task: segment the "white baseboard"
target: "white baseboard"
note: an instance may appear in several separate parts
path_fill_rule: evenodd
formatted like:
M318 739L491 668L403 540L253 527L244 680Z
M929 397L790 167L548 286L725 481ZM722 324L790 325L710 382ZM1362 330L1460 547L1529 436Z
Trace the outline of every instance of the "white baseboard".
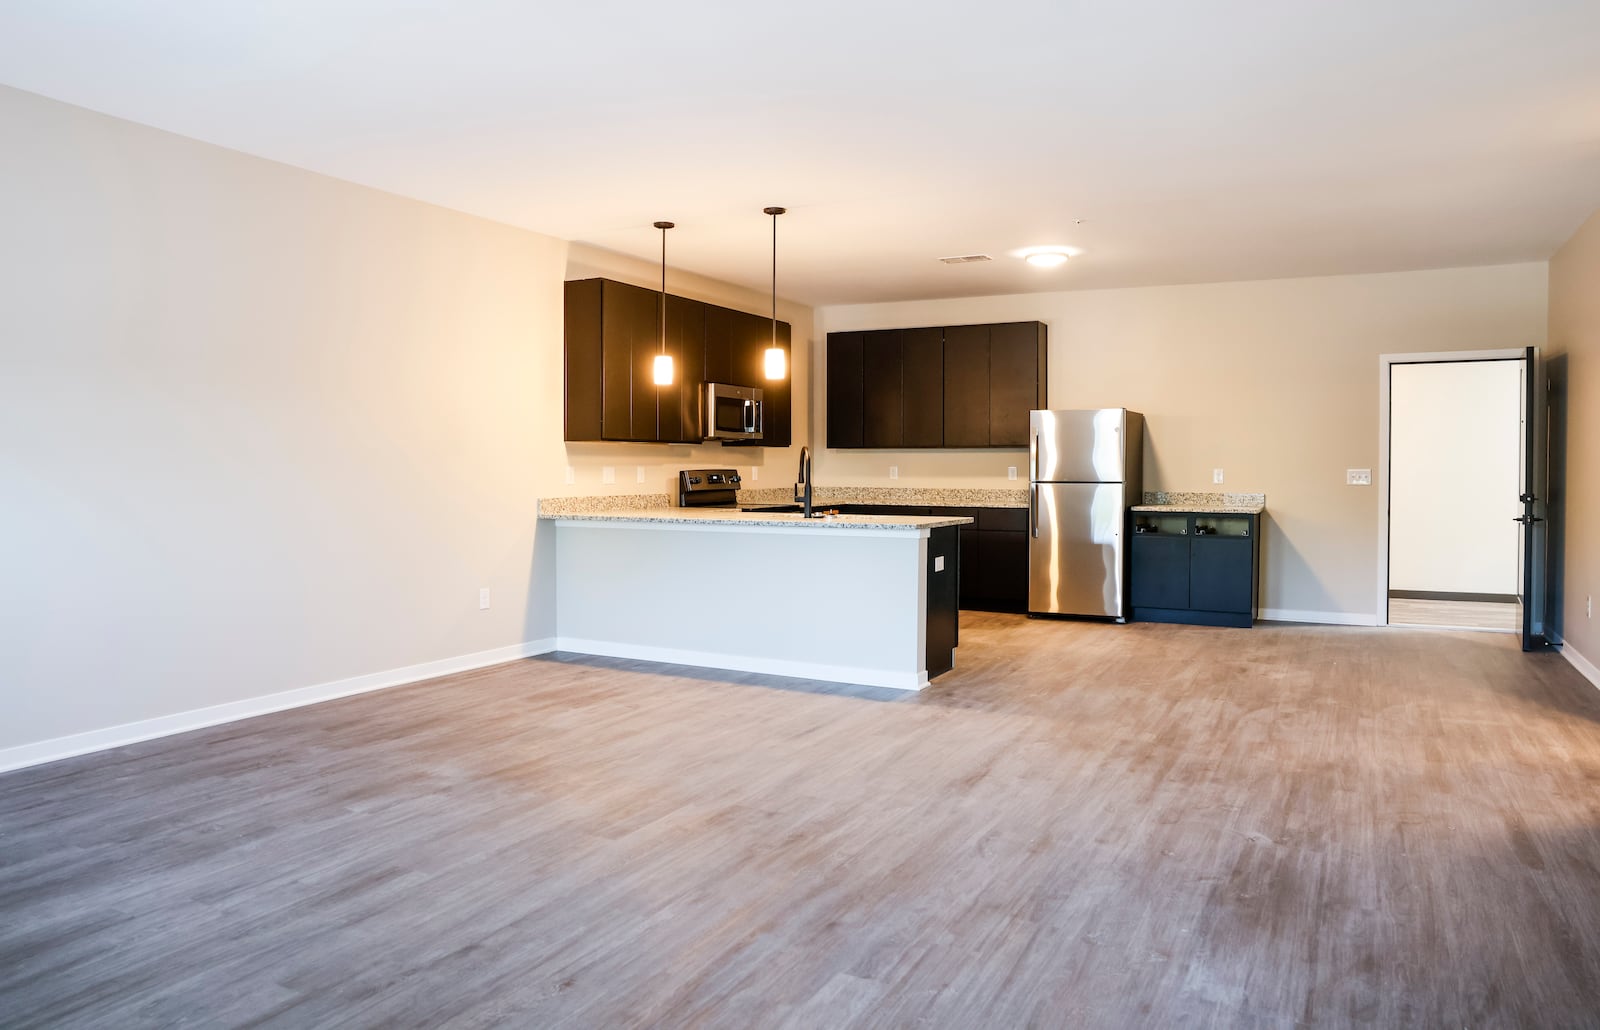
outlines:
M906 690L919 690L928 685L926 673L906 673L863 667L831 665L798 661L731 655L571 637L558 637L555 650L600 656L642 660L679 665L695 666Z
M1365 626L1377 626L1377 616L1367 613L1360 613L1264 608L1258 611L1258 619L1266 621L1270 621L1338 625Z
M555 649L555 639L547 638L474 653L325 683L37 742L0 749L0 772L31 766L297 707L406 684L546 653Z
M1569 643L1562 643L1561 654L1593 685L1600 689L1600 668L1584 656L1571 647Z

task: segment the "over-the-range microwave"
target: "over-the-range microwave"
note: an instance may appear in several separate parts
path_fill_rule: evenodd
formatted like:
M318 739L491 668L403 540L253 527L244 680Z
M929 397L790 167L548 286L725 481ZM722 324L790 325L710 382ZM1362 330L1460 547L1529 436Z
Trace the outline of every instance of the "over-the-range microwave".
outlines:
M763 433L763 392L760 388L718 383L707 383L702 386L700 411L701 417L701 437L706 440L761 440Z

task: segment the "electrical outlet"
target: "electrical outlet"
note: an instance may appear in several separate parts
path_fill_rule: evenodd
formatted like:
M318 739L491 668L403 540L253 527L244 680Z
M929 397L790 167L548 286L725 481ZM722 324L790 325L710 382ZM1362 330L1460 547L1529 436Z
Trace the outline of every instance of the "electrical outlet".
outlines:
M576 469L570 465L565 468L565 483L569 485L576 483Z
M1347 469L1347 485L1369 486L1372 482L1372 475L1370 469Z
M611 466L602 466L602 482L605 484L615 484L615 468Z
M751 469L750 477L753 482L759 480L760 466L753 466Z
M490 587L481 587L479 591L479 610L485 610L489 609L491 605L490 598Z
M892 464L889 468L889 473L888 478L891 480L897 480L899 472L898 466Z
M1013 466L1009 466L1007 469L1007 479L1013 481L1017 479L1018 473L1017 467Z
M646 471L644 466L636 466L636 482L641 484L646 482Z
M1213 484L1224 484L1224 469L1220 468L1213 468Z

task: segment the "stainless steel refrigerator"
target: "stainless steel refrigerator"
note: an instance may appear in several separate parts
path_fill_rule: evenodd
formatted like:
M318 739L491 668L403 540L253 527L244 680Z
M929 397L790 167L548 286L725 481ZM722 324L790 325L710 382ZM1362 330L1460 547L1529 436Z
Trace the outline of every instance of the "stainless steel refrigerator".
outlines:
M1141 500L1142 482L1143 416L1124 408L1085 410L1034 410L1030 415L1029 613L1108 617L1123 621L1127 616L1126 575L1126 510Z

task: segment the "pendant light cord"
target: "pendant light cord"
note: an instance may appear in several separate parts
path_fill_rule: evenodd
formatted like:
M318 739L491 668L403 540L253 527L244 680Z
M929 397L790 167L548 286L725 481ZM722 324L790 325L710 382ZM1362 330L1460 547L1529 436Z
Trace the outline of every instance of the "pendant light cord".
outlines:
M771 276L772 290L771 294L772 310L772 348L777 349L776 334L776 229L778 213L774 210L771 215L772 225L772 272Z
M664 355L666 351L666 308L667 304L666 283L666 235L669 224L658 221L657 225L661 231L661 302L660 325L660 353Z

